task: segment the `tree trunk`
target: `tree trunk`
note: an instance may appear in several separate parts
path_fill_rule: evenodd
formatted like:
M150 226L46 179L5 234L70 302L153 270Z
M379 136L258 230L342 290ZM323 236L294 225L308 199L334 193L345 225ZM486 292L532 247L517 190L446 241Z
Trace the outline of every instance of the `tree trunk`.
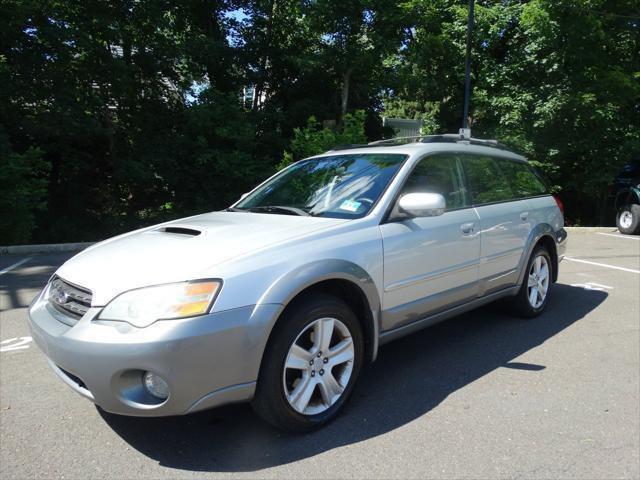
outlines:
M205 52L210 52L206 56L198 52L196 60L203 64L211 86L220 92L227 93L235 91L235 82L232 74L231 57L228 53L229 48L227 43L226 34L219 18L220 12L220 2L212 2L208 0L195 0L191 2L184 2L189 8L188 12L194 20L197 33L205 36L209 44Z
M342 83L341 102L341 118L343 118L347 112L348 104L348 100L350 87L350 83L352 71L352 68L349 68L343 75Z
M258 73L258 79L254 87L254 94L252 108L254 110L258 109L260 105L263 92L266 82L266 73L268 62L268 52L271 45L271 40L273 27L273 23L277 7L276 0L272 0L269 7L269 15L266 27L265 38L265 52L260 62Z
M608 191L605 187L598 195L598 205L597 209L598 213L597 218L597 226L609 226L612 222L607 218L609 213L608 204Z
M262 93L265 87L266 66L267 66L268 57L266 53L261 62L259 70L259 78L254 87L252 109L255 110L259 108L261 101Z

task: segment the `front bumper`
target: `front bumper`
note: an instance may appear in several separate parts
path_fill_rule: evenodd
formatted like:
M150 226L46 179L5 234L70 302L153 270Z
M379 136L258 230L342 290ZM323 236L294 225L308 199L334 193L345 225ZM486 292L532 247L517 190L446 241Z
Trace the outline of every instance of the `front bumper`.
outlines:
M282 306L271 304L238 308L189 319L159 321L148 327L140 329L123 322L110 322L95 320L101 308L92 308L73 326L69 326L56 319L58 313L47 302L46 288L29 308L29 324L33 339L43 351L55 373L75 391L111 413L138 416L163 416L184 414L228 403L250 400L253 396L262 356L271 326ZM150 370L167 380L171 394L164 402L150 395L142 385L142 373Z

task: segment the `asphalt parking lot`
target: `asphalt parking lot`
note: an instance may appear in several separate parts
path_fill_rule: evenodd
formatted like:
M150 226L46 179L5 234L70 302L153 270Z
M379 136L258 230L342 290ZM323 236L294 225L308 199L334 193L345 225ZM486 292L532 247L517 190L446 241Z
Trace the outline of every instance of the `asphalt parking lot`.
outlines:
M466 314L383 347L377 361L365 369L346 413L323 430L302 436L281 433L262 423L247 405L236 405L184 417L149 419L120 417L104 413L66 387L48 367L42 354L30 340L25 309L54 270L70 255L0 256L0 474L1 478L52 477L77 478L497 478L639 478L640 469L640 237L629 237L605 230L570 231L568 257L564 262L547 311L540 318L528 321L510 318L494 305Z

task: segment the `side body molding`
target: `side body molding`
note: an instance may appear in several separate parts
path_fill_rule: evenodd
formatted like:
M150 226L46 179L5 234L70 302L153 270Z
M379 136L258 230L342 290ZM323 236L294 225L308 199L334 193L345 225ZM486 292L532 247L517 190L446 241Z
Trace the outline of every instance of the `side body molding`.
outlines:
M370 322L370 361L375 360L379 343L381 302L379 293L372 277L361 267L349 261L341 259L329 259L308 263L288 272L274 281L258 301L258 305L269 304L279 304L285 306L302 291L321 282L331 280L344 280L350 282L360 289L366 300L370 314L370 318L360 320ZM270 333L278 317L272 319L272 321L268 329Z

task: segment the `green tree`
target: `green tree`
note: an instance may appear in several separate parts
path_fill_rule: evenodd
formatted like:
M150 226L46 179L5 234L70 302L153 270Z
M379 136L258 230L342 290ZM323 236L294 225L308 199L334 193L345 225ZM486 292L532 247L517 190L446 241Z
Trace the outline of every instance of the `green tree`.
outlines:
M381 115L423 119L425 133L456 132L461 123L467 3L460 0L295 1L291 0L90 0L82 2L3 0L0 4L0 127L4 133L1 178L20 178L22 193L34 189L26 208L30 213L16 238L4 240L42 242L96 240L138 226L187 214L224 207L252 185L273 172L287 150L285 163L343 143L358 143L382 137ZM569 221L600 223L606 218L606 186L617 169L640 150L640 14L635 0L478 0L473 43L471 120L474 135L500 139L533 159L563 192Z
M46 176L50 166L47 162L43 160L39 149L30 146L23 154L13 151L6 134L0 130L0 244L28 243L31 239L31 233L34 227L36 212L43 210L46 206L47 183Z
M362 144L367 142L365 131L365 119L366 115L364 111L360 110L350 114L345 114L342 125L332 128L322 126L313 116L308 119L307 124L304 128L296 128L290 144L291 151L285 152L283 160L278 164L278 169L283 168L295 161L319 154L341 145Z

